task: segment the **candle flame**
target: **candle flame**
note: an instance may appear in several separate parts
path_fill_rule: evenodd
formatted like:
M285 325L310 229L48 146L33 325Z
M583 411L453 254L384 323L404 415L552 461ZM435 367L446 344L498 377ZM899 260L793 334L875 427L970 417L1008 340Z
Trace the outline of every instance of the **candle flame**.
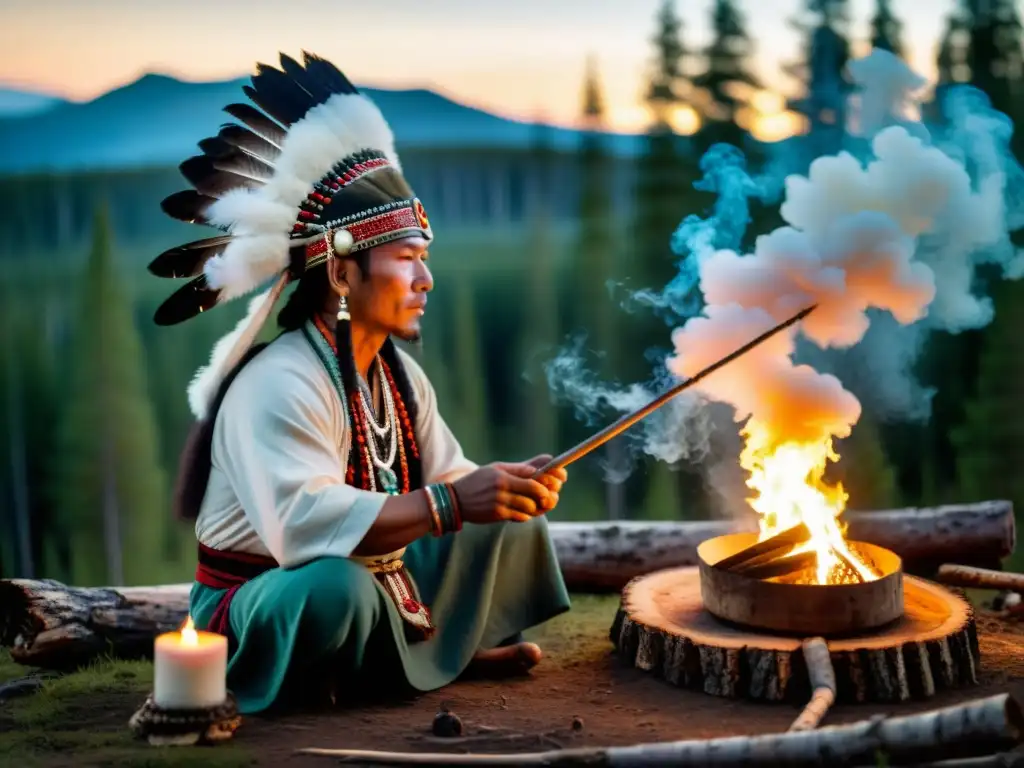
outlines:
M193 620L189 614L185 623L180 630L181 637L183 644L191 646L198 646L198 635L194 627Z

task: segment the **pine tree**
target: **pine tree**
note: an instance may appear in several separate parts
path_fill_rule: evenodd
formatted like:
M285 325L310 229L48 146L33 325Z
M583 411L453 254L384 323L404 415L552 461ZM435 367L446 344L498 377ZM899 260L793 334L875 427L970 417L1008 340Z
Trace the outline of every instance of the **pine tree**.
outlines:
M598 374L603 377L614 376L622 360L616 318L617 314L607 287L615 272L616 239L611 192L612 165L601 132L605 126L604 101L595 63L591 58L588 62L584 86L582 110L585 129L578 158L580 178L580 195L578 213L578 231L573 276L568 287L572 294L572 324L586 332L590 347L601 353ZM605 482L605 506L608 519L618 519L625 516L625 502L622 484ZM604 450L611 465L619 465L624 447L620 438L609 442ZM578 430L572 430L575 442Z
M1021 413L1019 383L1024 375L1024 351L1020 329L1024 320L1024 283L1007 281L998 286L995 292L996 315L993 323L985 330L975 395L966 404L966 415L962 426L954 431L952 440L956 450L960 496L965 502L999 498L1012 500L1016 509L1024 508L1024 474L1020 470L1024 457L1024 417Z
M154 416L147 396L145 360L129 301L120 282L113 260L109 220L106 210L100 208L95 218L92 250L80 285L78 319L72 333L72 347L55 454L62 459L54 464L55 501L61 525L72 542L70 578L76 585L137 584L160 579L166 564L162 558L163 529L167 514L167 479L160 466Z
M890 51L897 56L903 58L904 52L902 37L903 24L893 13L891 7L891 0L876 0L875 13L871 21L871 43L873 48Z
M682 25L676 16L672 0L665 0L658 14L656 35L653 40L656 51L656 65L647 88L647 103L654 119L648 134L644 151L637 161L635 215L628 249L632 260L623 266L635 286L658 292L668 285L678 271L677 258L671 249L671 238L683 218L694 209L694 199L700 197L692 189L698 173L696 158L686 152L679 137L672 130L670 118L673 111L687 105L692 84L684 63L688 54L681 38ZM651 362L645 351L666 348L670 338L666 320L674 322L679 318L649 315L633 318L619 330L620 342L631 354L618 367L619 378L626 380L649 379ZM646 493L651 474L639 470L632 475L623 491L628 497ZM685 486L679 492L688 499L695 491L688 472L673 472L672 477ZM640 467L652 467L655 479L663 468L656 468L656 460L644 458Z
M467 457L480 464L490 460L489 446L491 429L487 406L487 390L479 330L480 318L473 294L472 275L461 269L455 280L453 351L454 373L452 390L458 393L458 408L449 416L449 422Z
M966 64L971 74L971 83L986 93L995 108L1012 116L1017 110L1017 103L1022 91L1022 65L1024 61L1022 50L1022 26L1015 0L961 0L961 11L968 34L966 53Z
M852 87L844 71L850 56L850 45L847 38L848 0L805 0L803 18L795 19L793 25L805 36L805 54L802 62L787 67L787 72L801 83L804 95L789 101L789 108L806 118L807 126L805 161L824 154L834 154L841 148L846 124L846 100Z
M553 239L554 235L550 206L546 198L540 198L532 208L529 225L529 234L525 257L526 279L524 302L520 302L524 311L519 339L521 368L532 372L530 363L539 351L555 343L559 336L559 317L560 313L555 260L557 252ZM530 452L556 451L559 443L559 424L557 411L549 396L546 384L525 387L526 381L521 381L523 408L527 423L527 445L537 446L537 450ZM531 153L538 183L538 194L546 196L552 185L554 157L548 138L546 125L538 125L535 130L533 147Z
M695 100L702 117L702 129L698 140L702 150L716 142L725 142L740 146L745 133L736 120L748 102L750 93L762 87L761 82L750 70L754 45L746 29L744 16L734 0L715 0L712 10L713 41L701 52L704 64L702 73L694 77Z

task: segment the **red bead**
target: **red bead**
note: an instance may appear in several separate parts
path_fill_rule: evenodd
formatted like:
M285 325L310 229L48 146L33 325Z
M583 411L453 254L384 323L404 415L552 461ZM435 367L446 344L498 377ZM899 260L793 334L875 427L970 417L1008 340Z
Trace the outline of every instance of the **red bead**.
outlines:
M403 599L403 608L407 611L411 613L417 613L420 609L420 604L414 600L410 598Z

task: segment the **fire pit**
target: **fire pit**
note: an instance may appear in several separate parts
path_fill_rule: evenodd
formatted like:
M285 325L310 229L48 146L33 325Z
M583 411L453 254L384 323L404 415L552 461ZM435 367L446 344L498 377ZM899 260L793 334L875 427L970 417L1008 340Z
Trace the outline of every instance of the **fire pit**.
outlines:
M977 684L979 653L973 613L965 599L939 585L899 572L897 557L882 548L865 548L887 574L875 581L848 585L804 585L767 581L716 571L713 565L667 569L636 578L625 587L610 635L618 654L630 664L682 687L724 697L793 702L805 702L811 689L801 639L831 633L826 646L835 672L836 700L847 702L891 702L927 698L942 690ZM702 544L705 553L736 544L723 537ZM872 595L881 595L880 605L871 604ZM897 561L885 566L886 554ZM739 592L727 589L739 583Z
M806 526L802 524L759 543L755 533L741 533L717 537L703 542L698 548L701 597L706 610L718 618L745 627L801 636L838 637L881 627L899 619L904 611L902 564L900 558L889 550L862 542L845 542L854 564L838 562L834 583L819 583L817 568L818 554L811 545L811 536ZM862 565L863 576L854 565Z

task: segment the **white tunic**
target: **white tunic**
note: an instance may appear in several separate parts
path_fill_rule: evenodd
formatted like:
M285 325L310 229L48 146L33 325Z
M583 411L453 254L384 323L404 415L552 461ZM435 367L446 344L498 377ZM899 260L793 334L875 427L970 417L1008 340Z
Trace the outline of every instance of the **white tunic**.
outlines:
M294 566L321 556L349 557L375 521L388 495L382 492L368 492L344 483L350 442L349 420L326 369L301 330L284 333L244 367L226 393L214 425L211 474L196 525L197 540L211 548L269 555L283 566ZM416 430L425 483L452 481L477 468L467 457L438 411L435 391L415 358L399 350L417 402ZM354 560L380 560L400 557L404 549L387 555Z

